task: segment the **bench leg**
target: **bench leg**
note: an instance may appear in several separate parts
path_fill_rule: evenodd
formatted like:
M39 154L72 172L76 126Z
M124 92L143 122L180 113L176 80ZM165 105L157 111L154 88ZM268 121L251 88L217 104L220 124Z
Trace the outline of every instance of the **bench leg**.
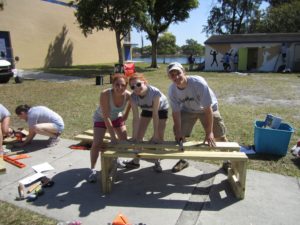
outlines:
M101 171L102 191L105 195L105 193L110 193L111 191L112 184L112 180L110 178L110 172L113 165L113 159L109 157L104 157L102 154L101 159Z
M231 168L229 168L228 173L228 180L235 195L238 199L243 199L245 195L246 176L247 162L248 161L232 161L231 164Z

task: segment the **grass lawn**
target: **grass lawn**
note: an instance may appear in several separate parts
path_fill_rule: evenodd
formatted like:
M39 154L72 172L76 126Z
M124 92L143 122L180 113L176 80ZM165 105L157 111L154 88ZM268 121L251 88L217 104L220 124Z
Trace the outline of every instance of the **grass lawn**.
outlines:
M189 74L195 74L203 76L217 96L219 103L219 108L228 130L228 140L237 142L241 145L254 145L254 120L264 120L266 114L270 113L280 116L284 121L294 126L295 132L291 140L289 148L293 146L300 137L300 116L299 112L300 104L300 79L299 74L285 74L263 73L252 74L244 76L233 73L194 72ZM90 66L77 66L70 68L58 68L50 69L46 72L76 76L88 77L82 80L63 83L57 83L41 81L25 81L21 84L15 84L12 79L9 84L0 84L1 102L4 105L13 113L16 106L20 104L41 105L45 105L59 113L64 119L66 127L62 137L71 139L75 135L92 128L92 115L98 104L100 91L111 86L109 83L109 75L112 71L112 65L94 65ZM295 159L288 150L286 157L277 157L269 155L259 155L251 156L249 161L248 168L262 171L278 173L279 174L300 177L300 159ZM166 75L166 65L160 65L160 69L149 69L146 64L138 63L136 66L138 72L144 72L149 83L159 88L166 94L170 81ZM204 136L202 128L198 122L194 129L192 140L202 140ZM172 126L173 122L170 114L165 137L166 140L173 140ZM104 80L105 84L102 86L95 86L95 76L100 74L107 75ZM26 124L13 115L12 122L12 127L26 127ZM6 214L2 203L0 201L0 214L2 218ZM129 133L131 135L131 115L127 122ZM0 224L22 224L16 222L6 223L2 223L2 219L0 219ZM148 129L147 137L150 137L152 129Z

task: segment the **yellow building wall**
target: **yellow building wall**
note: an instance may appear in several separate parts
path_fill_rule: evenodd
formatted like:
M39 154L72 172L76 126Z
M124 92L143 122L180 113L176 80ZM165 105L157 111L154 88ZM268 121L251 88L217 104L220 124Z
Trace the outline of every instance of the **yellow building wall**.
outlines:
M9 0L5 1L4 10L0 12L0 31L9 31L13 50L14 56L19 56L20 60L16 66L21 69L32 68L63 66L87 64L110 63L118 61L118 56L114 32L107 30L95 32L85 38L74 15L75 8L68 7L39 0Z

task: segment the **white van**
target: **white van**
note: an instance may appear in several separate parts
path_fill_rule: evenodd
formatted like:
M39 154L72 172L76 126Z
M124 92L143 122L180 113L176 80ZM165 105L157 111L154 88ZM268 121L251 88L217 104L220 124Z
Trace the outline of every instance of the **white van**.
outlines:
M14 74L12 70L12 66L10 62L4 59L1 59L0 57L0 83L8 83L10 79Z

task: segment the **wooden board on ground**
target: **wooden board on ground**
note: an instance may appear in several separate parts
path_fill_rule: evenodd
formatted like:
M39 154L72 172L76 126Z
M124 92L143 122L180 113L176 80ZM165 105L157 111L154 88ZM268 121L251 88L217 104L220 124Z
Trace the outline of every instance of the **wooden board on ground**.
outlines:
M88 135L93 136L94 133L92 129L91 129L84 131L85 132L83 133ZM110 139L110 134L109 133L105 133L105 137L106 139Z
M93 136L92 136L85 134L78 134L80 135L76 135L74 138L75 140L79 140L83 142L84 143L92 144L93 140ZM108 139L104 138L104 142L108 142Z
M3 173L7 172L6 171L5 164L3 158L4 157L0 157L0 174Z
M16 138L17 137L8 137L3 140L3 144L12 144L18 142Z

